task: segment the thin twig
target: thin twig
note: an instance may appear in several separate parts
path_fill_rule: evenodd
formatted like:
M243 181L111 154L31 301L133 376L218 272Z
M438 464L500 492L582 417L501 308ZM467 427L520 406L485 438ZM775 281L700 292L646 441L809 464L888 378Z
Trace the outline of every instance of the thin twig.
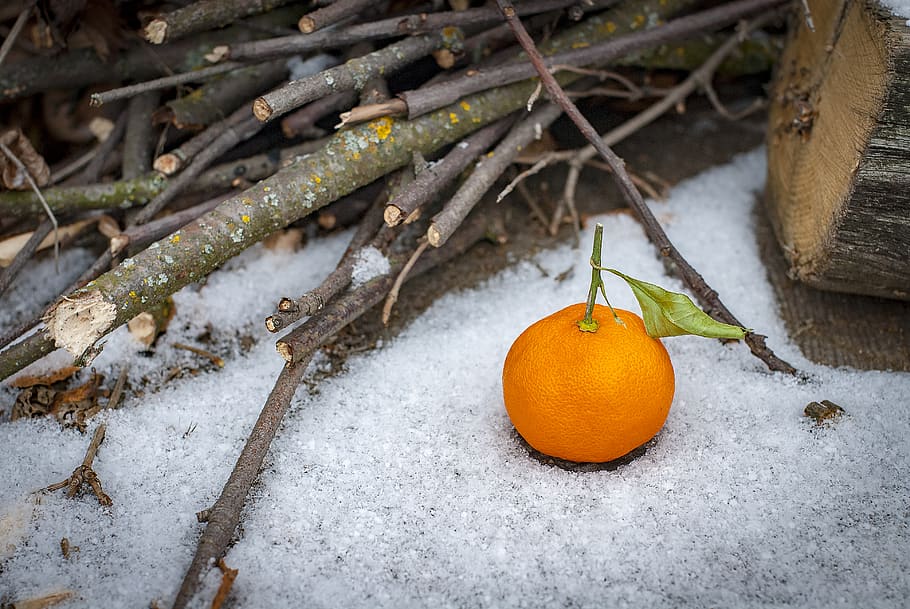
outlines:
M498 12L486 6L462 11L447 11L432 13L421 13L389 18L368 23L357 24L337 29L236 44L216 48L211 55L213 59L229 58L238 61L260 60L297 54L318 49L341 48L361 41L386 39L403 35L433 32L448 27L467 27L497 23L500 19ZM527 0L518 9L521 14L534 14L564 8L578 0ZM615 3L601 0L582 3L586 9L593 10Z
M1 66L7 56L31 15L33 9L35 4L35 0L28 0L18 16L15 22L0 48L0 64Z
M89 101L92 106L99 106L116 100L128 98L150 91L164 89L191 82L195 82L244 67L247 65L237 62L226 62L220 64L188 72L167 76L127 86L92 94Z
M222 557L239 522L241 511L251 487L258 474L265 456L309 363L308 358L293 364L288 364L282 370L217 501L210 509L205 529L200 537L195 555L187 570L173 605L173 609L183 609L195 596L202 576L215 560Z
M549 71L534 43L524 28L508 0L495 0L506 20L544 84L552 100L558 104L611 167L620 189L630 206L636 213L650 238L663 256L675 263L682 278L707 309L723 322L743 326L720 300L716 292L706 283L704 279L685 259L670 241L635 187L624 167L624 163L603 141L597 132L569 98ZM765 337L750 332L745 339L753 354L762 359L770 369L795 374L796 370L793 366L777 357L764 343Z
M113 129L108 133L106 137L96 149L96 154L77 178L80 183L88 184L97 182L101 176L105 165L110 155L121 141L125 133L127 124L128 113L121 113L114 125Z
M382 312L382 321L383 325L388 325L392 309L397 301L400 290L406 279L420 257L429 246L429 242L422 238L417 248L412 254L398 274L387 295Z
M368 246L384 251L396 234L382 224L382 212L379 205L374 205L361 221L350 242L335 269L314 289L309 291L296 300L283 297L278 304L276 312L264 321L269 332L276 332L307 316L314 315L351 283L353 269L360 253Z
M95 430L82 462L73 472L70 477L61 482L48 486L39 492L53 492L66 487L66 498L74 498L84 484L88 484L91 488L101 505L106 507L112 505L112 500L107 494L103 492L100 480L92 467L93 462L98 449L105 436L106 424L102 422Z

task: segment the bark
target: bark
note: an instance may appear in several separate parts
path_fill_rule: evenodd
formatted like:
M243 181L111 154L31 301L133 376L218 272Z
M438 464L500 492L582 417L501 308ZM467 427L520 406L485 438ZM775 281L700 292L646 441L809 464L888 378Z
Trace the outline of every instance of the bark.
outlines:
M449 239L467 215L487 192L520 152L537 137L539 137L563 111L555 104L546 104L536 110L514 127L510 132L496 147L491 155L481 158L474 170L440 212L434 216L427 232L427 238L431 246L440 247Z
M248 109L247 103L261 92L275 86L288 75L287 61L279 60L264 63L240 69L208 82L191 93L166 103L163 111L155 118L171 122L180 129L200 129L221 120L243 105Z
M292 0L202 0L158 17L149 23L144 29L145 39L154 44L161 44L195 33L221 27L247 16L268 12L275 8L288 4Z
M362 57L352 59L341 65L323 72L294 81L259 98L254 102L253 112L260 121L269 121L302 105L330 94L363 87L370 79L380 75L388 76L395 73L407 65L440 48L457 49L463 39L460 30L454 28L438 33L408 38Z
M122 179L134 179L152 170L152 157L155 143L153 133L152 114L158 105L160 97L157 92L149 92L130 99L128 106L129 117L124 140L122 167Z

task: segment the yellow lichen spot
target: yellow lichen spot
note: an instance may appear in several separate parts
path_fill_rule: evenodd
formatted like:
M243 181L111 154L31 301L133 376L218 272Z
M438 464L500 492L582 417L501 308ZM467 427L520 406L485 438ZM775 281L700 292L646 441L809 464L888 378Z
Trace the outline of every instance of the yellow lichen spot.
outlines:
M311 174L311 180L316 184L320 184L322 180L321 179L318 175L314 174Z
M615 32L617 28L616 24L612 21L608 21L605 25L607 33L611 34Z
M251 198L247 197L242 197L241 202L245 205L249 206L254 204L254 202Z
M181 238L179 234L174 234L170 239L171 244L175 244L179 243Z
M246 224L250 223L250 216L246 214L243 214L241 217L242 222L246 223Z
M370 122L369 126L376 134L380 140L385 140L390 134L392 129L393 123L392 119L389 117L383 117L375 121Z
M459 123L459 119L457 115L453 112L449 112L449 118L450 122L454 125Z
M478 117L472 117L472 123L478 124L481 123L481 119Z
M590 46L589 43L581 41L577 41L579 42L574 42L571 46L571 48L575 49L584 48Z
M466 111L470 111L472 109L471 108L470 104L466 101L461 101L460 104L461 108Z
M129 293L130 298L135 299L138 297L136 291L132 290Z
M632 28L636 28L642 26L646 21L645 15L639 14L634 17L634 21L631 25Z
M271 190L272 189L268 186L264 186L263 189L264 192L270 192Z
M451 26L445 27L442 31L444 37L448 38L457 37L459 36L459 32L458 28Z
M487 153L486 154L487 158L492 158L495 154L495 152L491 150Z
M354 160L359 160L361 156L359 152L353 152L351 158Z

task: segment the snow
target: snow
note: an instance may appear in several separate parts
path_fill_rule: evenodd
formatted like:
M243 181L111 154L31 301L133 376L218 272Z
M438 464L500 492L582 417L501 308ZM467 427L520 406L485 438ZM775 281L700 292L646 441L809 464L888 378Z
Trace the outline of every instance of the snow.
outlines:
M352 286L356 287L362 285L374 278L389 273L391 268L390 262L380 250L373 246L369 246L364 248L356 255L351 273Z
M349 358L344 372L298 391L242 517L242 530L225 561L239 572L228 607L395 607L644 607L904 607L910 592L905 556L910 555L910 374L825 367L807 362L787 337L755 245L752 209L765 174L764 151L758 150L675 187L668 202L651 204L672 239L744 323L768 335L770 346L807 373L804 379L769 373L742 345L692 337L665 339L677 374L677 393L666 426L643 456L613 471L571 472L541 464L528 455L509 424L501 399L500 367L511 342L529 323L585 297L590 248L560 247L514 265L476 288L447 294L381 349ZM85 435L42 419L0 424L0 602L67 588L77 593L64 607L132 607L171 603L202 529L193 516L216 499L283 362L260 326L286 285L311 289L339 257L351 233L315 241L296 256L253 248L199 285L176 294L177 315L149 358L122 329L111 337L94 367L113 378L127 362L134 389L120 409L96 416ZM666 275L637 223L623 212L592 219L604 223L604 263L644 280L678 291L682 284ZM60 491L37 500L29 492L65 478L80 461L94 426L103 419L109 428L94 465L114 506L104 510L90 494L69 501ZM168 370L177 364L201 366L200 358L171 345L194 340L210 326L227 365L163 383ZM825 399L839 403L848 413L834 424L818 427L801 415L806 403ZM634 297L620 279L605 277L612 304L637 311ZM80 549L66 560L58 547L62 536ZM3 387L0 404L12 404L14 392ZM256 339L245 349L238 334Z
M894 16L907 18L910 17L910 0L881 0L881 5L890 10ZM907 19L906 24L910 28L910 19Z

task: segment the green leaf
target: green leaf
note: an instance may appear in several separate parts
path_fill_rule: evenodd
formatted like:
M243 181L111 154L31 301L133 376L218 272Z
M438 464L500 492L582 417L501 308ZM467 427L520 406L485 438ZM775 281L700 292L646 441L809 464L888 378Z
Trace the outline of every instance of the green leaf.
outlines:
M647 333L654 338L691 334L711 338L742 339L749 330L741 327L718 322L704 312L686 295L668 291L659 286L630 277L614 269L604 269L624 279L632 289L642 309L643 319Z

